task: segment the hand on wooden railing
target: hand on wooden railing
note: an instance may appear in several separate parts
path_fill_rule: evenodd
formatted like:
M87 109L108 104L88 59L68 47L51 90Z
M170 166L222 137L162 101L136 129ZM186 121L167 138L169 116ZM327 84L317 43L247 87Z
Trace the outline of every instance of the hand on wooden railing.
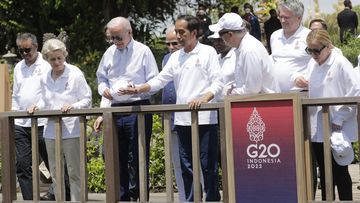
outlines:
M99 132L102 125L103 119L103 117L102 116L98 116L93 125L93 127L95 131L95 132Z
M297 87L304 88L308 87L308 81L302 76L300 76L295 79L295 84Z
M64 113L68 112L74 107L70 104L64 104L62 108L61 106L61 111Z
M36 111L40 109L35 105L31 105L31 106L27 108L27 113L32 114Z

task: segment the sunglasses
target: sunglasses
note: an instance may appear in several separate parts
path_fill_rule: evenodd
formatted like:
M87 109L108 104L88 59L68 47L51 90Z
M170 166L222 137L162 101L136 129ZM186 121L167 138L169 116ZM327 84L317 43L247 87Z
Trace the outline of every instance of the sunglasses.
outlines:
M168 46L172 45L173 46L177 46L178 44L178 42L174 42L176 41L172 42L166 42L165 44Z
M308 47L305 48L306 53L310 55L312 54L319 55L321 52L326 46L324 45L322 48L318 49L312 49Z
M26 54L31 52L32 48L19 48L18 51L20 54Z

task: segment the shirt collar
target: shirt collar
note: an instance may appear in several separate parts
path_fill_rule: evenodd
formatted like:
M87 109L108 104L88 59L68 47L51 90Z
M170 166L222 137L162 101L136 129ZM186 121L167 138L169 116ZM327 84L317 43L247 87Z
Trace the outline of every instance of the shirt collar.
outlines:
M23 58L23 63L22 68L33 67L37 67L35 66L41 65L44 59L42 57L41 53L39 52L36 53L38 54L36 60L31 66L27 66L25 61Z
M126 47L122 49L118 49L121 53L128 52L132 50L133 50L134 42L133 38L132 37Z
M334 63L336 56L337 53L336 52L334 49L332 49L330 54L326 60L322 65L325 66L323 65L327 66L330 66Z
M304 28L304 26L300 25L294 34L288 38L286 38L284 34L284 30L282 30L280 38L287 40L291 39L292 38L299 38L303 35L301 33Z
M199 48L200 43L198 40L197 43L195 47L190 52L186 53L184 50L184 48L180 49L180 56L192 55L193 54L198 54L200 50L200 46Z

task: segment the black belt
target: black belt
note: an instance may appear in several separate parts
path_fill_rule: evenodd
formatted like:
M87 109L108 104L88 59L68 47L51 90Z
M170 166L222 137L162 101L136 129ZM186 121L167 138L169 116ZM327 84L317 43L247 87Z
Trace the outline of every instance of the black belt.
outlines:
M150 103L151 102L147 99L148 100L139 100L131 102L125 103L112 103L111 106L112 107L129 106L133 106L144 105L149 105Z

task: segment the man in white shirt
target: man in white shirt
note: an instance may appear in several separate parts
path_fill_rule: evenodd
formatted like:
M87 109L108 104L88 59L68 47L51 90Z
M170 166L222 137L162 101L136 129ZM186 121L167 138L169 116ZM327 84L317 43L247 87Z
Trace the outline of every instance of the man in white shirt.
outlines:
M160 74L148 82L140 86L130 87L121 91L124 94L130 94L161 90L168 82L173 81L175 86L177 99L175 104L188 104L190 109L198 109L202 103L214 102L214 97L222 92L223 84L220 72L220 68L216 52L213 47L199 43L197 38L199 31L200 22L196 17L188 15L183 15L178 17L175 24L175 29L179 43L184 47L173 53ZM199 124L201 168L203 173L206 196L206 201L220 201L218 171L218 154L219 150L217 120L217 111L199 111ZM186 201L193 201L194 197L191 137L191 112L175 112L175 128L177 132L180 143L180 152L182 173L184 182Z
M51 69L50 65L43 59L41 54L37 51L38 45L36 36L30 33L23 33L17 37L16 42L19 53L23 59L14 67L14 78L12 98L12 111L26 111L31 106L37 103L42 98L40 78ZM31 119L15 119L15 135L16 157L16 171L22 194L24 200L33 200L32 174L32 158L31 135ZM49 169L48 160L48 156L43 135L43 131L46 120L45 118L38 118L38 134L39 152L42 159ZM47 193L45 200L56 200L53 194ZM49 192L53 190L50 189Z
M301 80L303 75L305 74L306 67L311 57L305 52L306 44L306 38L310 30L301 25L304 9L304 5L298 0L281 0L278 5L280 23L281 21L282 28L274 32L271 36L272 57L274 61L275 75L279 83L281 92L298 92L304 89L295 86L295 80Z
M273 73L273 63L262 43L248 33L245 28L245 24L240 16L234 13L226 13L220 18L218 23L209 26L210 30L214 32L218 32L224 41L230 46L235 48L236 57L235 78L236 87L233 87L228 90L228 95L240 94L242 95L247 94L270 93L278 92L278 85Z
M131 96L125 95L119 95L118 91L121 87L126 88L130 82L136 85L142 84L147 82L158 74L158 68L154 57L149 47L137 41L132 38L132 29L129 20L123 17L116 17L108 22L107 27L113 44L109 47L103 55L97 70L98 87L98 91L100 95L111 101L111 106L126 106L149 105L150 94L136 94ZM138 139L137 114L132 114L128 115L118 115L115 122L117 127L119 146L120 185L120 201L136 201L139 197L139 174L138 151ZM146 146L147 156L146 154L147 166L149 166L149 157L150 139L152 131L152 114L145 114L145 121Z

